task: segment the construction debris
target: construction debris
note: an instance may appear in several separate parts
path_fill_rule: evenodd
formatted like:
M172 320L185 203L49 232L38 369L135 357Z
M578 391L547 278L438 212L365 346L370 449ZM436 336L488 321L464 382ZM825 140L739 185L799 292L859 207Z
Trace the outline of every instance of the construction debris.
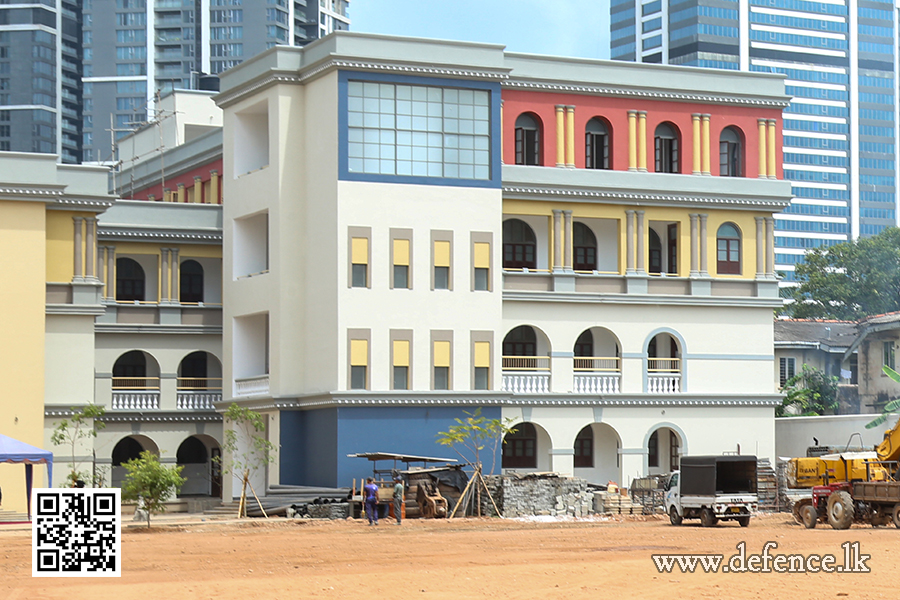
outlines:
M595 513L602 514L611 514L638 515L643 514L643 505L638 502L634 502L629 496L623 495L617 490L615 491L599 491L593 493L593 509Z

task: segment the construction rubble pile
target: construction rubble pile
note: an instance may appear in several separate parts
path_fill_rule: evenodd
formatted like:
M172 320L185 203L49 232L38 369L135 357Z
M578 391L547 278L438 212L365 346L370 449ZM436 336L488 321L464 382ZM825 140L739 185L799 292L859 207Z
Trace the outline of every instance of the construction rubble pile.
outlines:
M517 474L485 476L485 481L502 516L509 518L532 516L562 516L583 517L591 514L593 506L593 491L588 489L588 481L578 478L568 478L555 473L523 473ZM481 497L482 515L495 515L489 498Z

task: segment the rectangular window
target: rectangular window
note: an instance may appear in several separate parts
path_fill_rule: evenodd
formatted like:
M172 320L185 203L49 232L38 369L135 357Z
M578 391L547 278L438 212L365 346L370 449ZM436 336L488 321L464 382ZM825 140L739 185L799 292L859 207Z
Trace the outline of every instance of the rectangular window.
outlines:
M479 242L477 241L473 243L473 289L476 291L490 291L490 271L491 255L489 242Z
M478 89L462 89L416 85L354 81L347 83L347 119L348 129L347 166L349 173L484 180L491 179L490 91Z
M369 261L369 239L366 237L351 237L351 283L350 287L369 287L368 275Z
M451 278L452 232L444 231L438 232L433 230L432 235L432 254L433 264L432 289L444 289L448 290L452 289Z
M785 383L795 375L795 358L789 357L782 357L780 360L780 371L779 375L780 387L784 387Z
M490 390L490 369L491 355L490 342L484 341L476 341L474 344L474 355L473 359L474 371L474 390Z
M392 389L397 390L409 390L409 383L410 349L410 341L396 339L392 341L392 354L393 372Z
M433 389L438 390L450 390L449 384L450 380L449 376L451 356L451 342L448 340L435 340L433 343L433 352L434 374Z
M350 339L350 389L368 389L368 374L367 370L368 364L368 340L362 339Z
M410 277L411 260L410 252L411 238L412 234L411 230L399 230L391 229L392 247L392 274L391 287L394 289L409 289L412 287Z
M889 341L887 342L883 342L883 366L886 366L892 369L895 369L895 347L893 341Z

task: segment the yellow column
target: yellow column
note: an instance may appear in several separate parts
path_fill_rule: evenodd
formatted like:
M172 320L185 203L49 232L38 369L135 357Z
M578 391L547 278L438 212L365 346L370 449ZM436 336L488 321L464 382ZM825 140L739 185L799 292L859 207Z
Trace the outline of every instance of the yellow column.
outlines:
M637 132L636 119L637 115L636 111L628 110L628 171L637 171L637 149L636 145L637 141Z
M767 175L769 179L776 179L777 175L776 162L776 156L777 152L776 145L776 120L771 118L768 122L767 164Z
M703 114L701 124L701 134L702 138L701 149L701 166L702 174L707 176L711 174L710 167L710 114Z
M646 118L647 114L646 111L638 111L637 153L638 163L637 165L638 171L647 172L647 151Z
M193 179L194 183L193 188L193 197L192 199L194 203L203 203L202 193L203 191L203 185L202 180L200 176L195 176Z
M556 105L556 167L562 167L565 163L565 130L564 115L565 105Z
M692 174L697 175L701 174L701 132L700 119L701 117L699 113L694 113L692 116L692 130L693 135L692 139L693 149L693 153Z
M211 172L210 189L209 198L207 199L208 203L214 204L218 204L220 202L219 193L219 175L217 170L212 170Z
M166 202L171 202L172 200L172 190L169 188L164 188L163 193L163 201Z
M567 139L566 148L566 166L570 168L575 168L575 137L574 116L575 106L566 106L566 135Z
M177 196L175 201L178 203L184 203L186 200L186 194L185 185L182 183L177 183Z
M758 119L758 130L759 134L758 139L758 158L759 164L758 168L759 172L759 178L767 178L767 155L766 151L767 141L767 136L766 131L767 127L766 123L767 123L766 119Z

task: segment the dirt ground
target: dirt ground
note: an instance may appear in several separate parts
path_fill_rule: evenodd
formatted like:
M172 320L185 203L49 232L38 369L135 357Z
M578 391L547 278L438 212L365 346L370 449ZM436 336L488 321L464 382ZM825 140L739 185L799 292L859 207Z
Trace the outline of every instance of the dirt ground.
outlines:
M656 517L624 517L602 521L533 522L490 520L409 520L399 527L384 521L376 528L359 521L321 522L275 520L230 524L212 522L144 530L126 528L122 536L122 577L118 579L59 579L31 578L31 531L0 531L0 600L88 599L93 600L170 599L225 600L319 598L592 598L645 598L671 596L681 599L710 598L766 599L897 598L900 572L900 530L858 526L839 532L826 526L806 531L784 514L761 516L745 530L730 522L708 530L689 523L677 528ZM767 540L779 543L774 553L834 553L842 563L844 542L858 541L872 573L795 574L761 573L657 573L651 554L710 552L732 556L739 541L746 541L748 554L759 553Z

